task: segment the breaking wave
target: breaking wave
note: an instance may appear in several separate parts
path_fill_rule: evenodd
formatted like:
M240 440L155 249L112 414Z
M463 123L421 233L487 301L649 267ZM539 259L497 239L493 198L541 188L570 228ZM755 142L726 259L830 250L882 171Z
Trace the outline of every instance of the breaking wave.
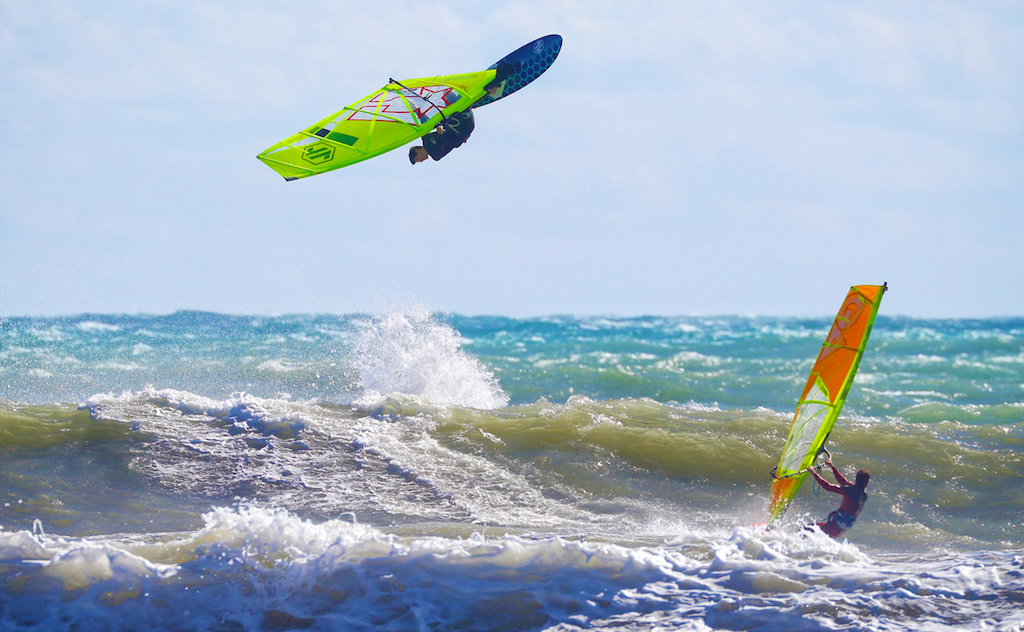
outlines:
M389 399L411 398L417 402L440 406L456 406L481 409L494 409L507 405L510 399L502 390L495 376L478 360L463 349L461 336L452 326L438 321L427 312L405 314L394 314L371 318L362 322L354 346L354 362L358 370L361 393L352 403L361 408L370 409L382 406Z

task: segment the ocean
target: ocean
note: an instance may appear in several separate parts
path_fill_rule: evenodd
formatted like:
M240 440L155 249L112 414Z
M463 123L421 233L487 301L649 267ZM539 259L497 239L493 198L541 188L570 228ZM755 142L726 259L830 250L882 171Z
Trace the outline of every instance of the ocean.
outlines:
M410 310L390 314L235 316L199 312L0 319L0 630L560 630L1024 630L1024 319L927 320L885 316L885 303L830 445L836 464L849 475L861 467L872 473L867 506L854 527L839 541L802 528L838 507L838 497L806 483L778 528L763 532L771 470L777 461L800 393L832 318L706 317L475 317Z

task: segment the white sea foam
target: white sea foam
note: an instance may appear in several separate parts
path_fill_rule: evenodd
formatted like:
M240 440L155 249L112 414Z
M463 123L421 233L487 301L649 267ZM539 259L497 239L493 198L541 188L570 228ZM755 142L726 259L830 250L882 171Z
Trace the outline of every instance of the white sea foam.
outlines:
M140 392L92 396L85 404L94 419L130 421L140 431L162 438L135 467L168 488L195 493L227 493L238 485L252 493L252 486L271 486L273 494L284 502L290 495L287 490L293 487L300 502L312 502L318 512L345 505L366 512L417 516L430 520L452 519L549 528L560 521L585 523L588 513L546 497L528 478L480 455L462 453L434 437L436 422L420 403L398 396L388 398L370 416L345 407L323 407L312 403L260 398L242 392L222 401L182 391L148 388Z
M353 404L362 408L375 409L387 396L406 395L435 406L455 406L483 409L493 409L507 405L509 398L501 389L495 376L476 359L463 349L460 334L449 325L438 321L427 312L392 314L363 321L354 346L355 361L359 374L359 382L362 392Z
M0 561L47 560L53 556L53 552L44 547L32 533L27 531L7 532L0 531Z
M107 371L120 371L129 372L142 370L144 366L134 363L126 363L111 361L96 364L94 368Z
M226 399L218 400L175 389L157 389L150 386L138 392L125 392L119 395L109 394L98 394L89 398L83 406L91 410L94 416L103 417L118 416L119 406L132 410L140 403L148 402L159 406L173 409L185 415L196 415L228 420L265 434L293 437L308 424L315 423L316 416L311 415L308 403L258 397L245 393L237 393Z
M684 404L679 404L678 407L686 411L696 413L712 413L723 412L717 403L703 403L692 400ZM781 414L764 408L760 408L754 411L759 414L768 414L779 415Z
M300 363L290 362L276 359L274 360L270 360L260 363L256 368L257 370L275 373L280 373L284 374L294 372L302 369L304 365Z
M730 532L681 532L665 544L629 545L552 536L485 535L479 531L466 537L403 537L348 520L308 521L282 510L242 506L215 509L202 516L204 525L196 531L139 542L133 538L92 541L0 532L0 555L6 587L19 593L0 616L0 626L59 630L73 628L120 629L161 627L171 620L182 630L223 628L430 629L639 629L653 625L668 629L761 629L816 630L855 626L859 629L943 629L956 620L967 630L1016 629L1024 619L1013 600L1024 587L1020 574L1021 556L1008 553L976 557L946 553L913 562L872 558L853 544L817 534L735 528ZM45 589L48 580L58 581L59 590Z
M76 328L84 332L116 332L121 330L121 326L94 321L84 321L77 324Z
M62 341L66 338L65 334L60 327L55 325L48 328L30 328L28 331L29 334L43 341L52 342Z
M683 372L689 367L713 368L721 365L723 361L720 357L702 354L694 351L682 351L667 359L654 363L655 368L676 372Z
M176 571L173 565L154 563L112 544L98 543L72 538L54 538L22 531L12 533L0 531L0 561L18 563L34 563L39 575L58 579L66 592L86 588L95 583L115 578L126 580L138 578L167 578L173 576Z

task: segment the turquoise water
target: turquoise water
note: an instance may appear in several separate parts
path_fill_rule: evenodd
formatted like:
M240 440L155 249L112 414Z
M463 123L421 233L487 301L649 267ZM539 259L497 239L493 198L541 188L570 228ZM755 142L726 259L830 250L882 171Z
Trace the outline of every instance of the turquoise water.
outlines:
M253 317L186 312L165 316L84 315L72 318L0 318L0 629L184 629L211 630L357 629L765 629L1020 629L1024 624L1024 495L1024 319L930 320L880 317L831 444L837 466L871 470L870 497L860 522L839 542L800 528L835 508L836 500L805 486L780 528L764 534L750 526L765 519L767 488L796 400L832 320L746 317L612 318L555 317L526 319L426 314Z

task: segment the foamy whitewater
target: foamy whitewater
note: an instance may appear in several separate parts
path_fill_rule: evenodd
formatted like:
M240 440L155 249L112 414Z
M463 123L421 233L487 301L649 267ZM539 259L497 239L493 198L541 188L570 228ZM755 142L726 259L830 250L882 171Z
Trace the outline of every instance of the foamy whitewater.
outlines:
M798 395L831 319L742 318L504 318L400 313L384 315L249 317L183 312L167 316L94 315L0 320L0 630L1024 630L1024 319L926 321L880 316L844 412L829 442L838 466L871 470L869 499L860 521L839 541L801 528L837 507L838 497L805 485L780 528L765 533L751 526L765 519L771 467L777 462Z

